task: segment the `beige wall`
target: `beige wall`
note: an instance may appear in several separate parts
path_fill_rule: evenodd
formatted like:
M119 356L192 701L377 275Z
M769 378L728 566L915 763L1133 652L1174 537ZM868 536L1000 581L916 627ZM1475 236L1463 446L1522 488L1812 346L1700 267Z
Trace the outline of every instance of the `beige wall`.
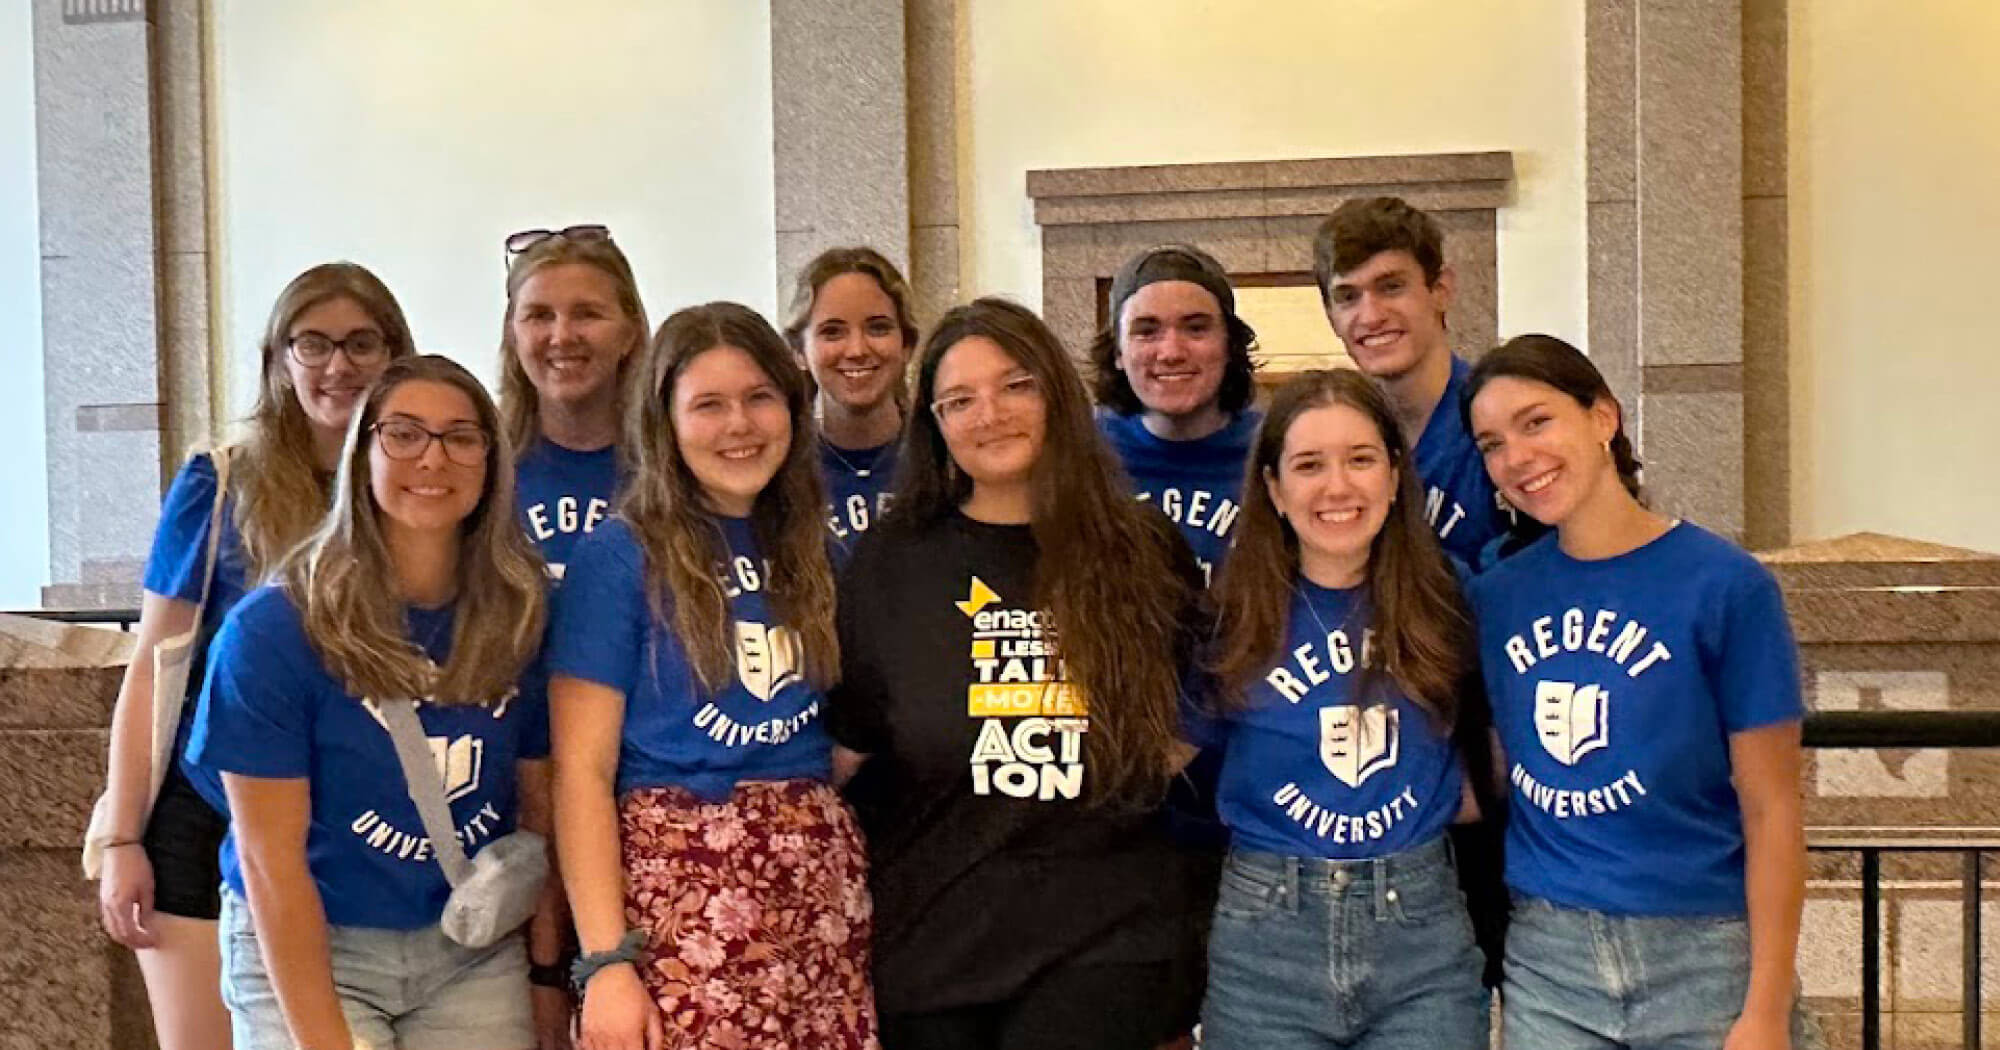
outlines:
M961 101L963 246L969 290L1009 293L1033 305L1040 299L1039 233L1023 188L1027 169L1491 150L1514 151L1517 177L1515 201L1499 213L1500 329L1505 333L1540 329L1585 342L1585 238L1583 164L1583 0L1258 0L1254 3L1160 3L1153 0L976 0L969 4L970 98Z
M1795 536L1806 539L1872 530L2000 552L2000 350L1995 349L1995 236L2000 233L2000 122L2000 64L2000 5L1962 0L1793 0L1791 7L1791 245Z
M607 223L631 259L654 321L687 303L730 297L767 312L773 308L775 267L769 12L766 4L734 0L576 0L561 6L529 0L285 0L213 0L214 219L218 236L218 339L230 415L245 411L254 392L257 338L275 294L301 269L327 259L350 258L375 268L402 301L421 349L447 352L492 381L504 292L501 241L512 230L587 222Z

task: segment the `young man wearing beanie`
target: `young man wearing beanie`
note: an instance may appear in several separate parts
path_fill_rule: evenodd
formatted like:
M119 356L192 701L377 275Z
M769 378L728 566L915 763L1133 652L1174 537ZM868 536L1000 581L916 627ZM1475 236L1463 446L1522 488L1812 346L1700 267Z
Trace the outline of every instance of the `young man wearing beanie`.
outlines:
M1089 348L1101 429L1132 479L1138 499L1154 502L1180 529L1209 579L1226 553L1237 517L1245 463L1259 417L1249 407L1254 392L1250 354L1256 334L1235 312L1235 295L1221 266L1207 253L1187 245L1168 245L1145 250L1123 263L1112 280L1109 321Z
M1318 228L1313 247L1315 276L1327 318L1358 368L1382 386L1413 450L1413 466L1425 489L1427 516L1446 550L1471 569L1483 569L1487 545L1508 530L1508 518L1458 410L1459 393L1470 366L1449 349L1446 321L1456 278L1443 259L1443 235L1433 218L1396 197L1379 197L1346 201Z

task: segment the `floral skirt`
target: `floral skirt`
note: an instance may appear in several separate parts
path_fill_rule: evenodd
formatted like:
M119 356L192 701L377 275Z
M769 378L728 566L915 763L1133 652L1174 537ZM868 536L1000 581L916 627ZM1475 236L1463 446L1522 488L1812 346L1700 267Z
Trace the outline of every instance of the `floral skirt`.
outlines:
M862 836L851 812L833 789L821 782L797 781L740 783L727 803L706 803L681 789L638 789L625 794L620 809L628 923L647 932L647 957L640 974L662 1013L668 1047L740 1050L878 1050L876 1014L870 981L871 909Z

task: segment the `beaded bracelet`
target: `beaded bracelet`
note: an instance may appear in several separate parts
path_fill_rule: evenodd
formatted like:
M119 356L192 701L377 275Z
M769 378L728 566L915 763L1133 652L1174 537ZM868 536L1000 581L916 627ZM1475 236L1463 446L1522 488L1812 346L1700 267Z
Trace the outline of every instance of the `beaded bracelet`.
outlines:
M580 999L588 982L597 972L607 967L623 963L636 963L639 959L647 937L643 931L631 930L626 933L616 948L606 951L580 954L572 963L570 969L571 984Z

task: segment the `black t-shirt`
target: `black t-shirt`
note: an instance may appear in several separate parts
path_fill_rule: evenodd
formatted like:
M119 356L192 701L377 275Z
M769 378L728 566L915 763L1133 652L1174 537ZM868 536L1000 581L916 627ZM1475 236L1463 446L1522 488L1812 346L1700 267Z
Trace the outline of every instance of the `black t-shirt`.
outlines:
M1059 964L1182 960L1197 952L1200 863L1169 843L1157 811L1089 805L1083 702L1062 682L1051 630L1030 591L1037 548L1028 526L985 525L956 514L938 523L868 533L842 576L839 607L844 681L830 696L827 725L838 743L872 756L848 790L868 838L874 899L876 996L883 1013L921 1012L1010 999L1040 972Z

